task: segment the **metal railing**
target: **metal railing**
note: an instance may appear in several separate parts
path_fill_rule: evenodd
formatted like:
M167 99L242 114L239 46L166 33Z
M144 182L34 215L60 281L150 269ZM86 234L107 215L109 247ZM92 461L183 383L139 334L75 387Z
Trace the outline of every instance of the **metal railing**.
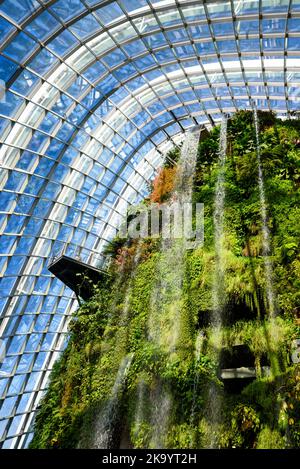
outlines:
M55 249L51 256L49 258L48 267L52 265L56 261L63 256L65 256L75 260L92 267L96 268L100 270L107 270L109 266L111 260L110 256L107 256L103 254L100 254L83 247L69 243L63 243L60 247Z

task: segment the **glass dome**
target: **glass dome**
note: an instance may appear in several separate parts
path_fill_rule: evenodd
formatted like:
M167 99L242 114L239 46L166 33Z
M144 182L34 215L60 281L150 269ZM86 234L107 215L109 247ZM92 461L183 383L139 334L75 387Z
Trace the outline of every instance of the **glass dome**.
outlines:
M1 360L0 377L0 440L3 448L22 448L30 442L32 421L54 362L64 347L68 321L77 304L73 292L47 270L49 258L64 247L71 256L79 249L81 258L87 262L114 236L127 204L135 204L147 194L148 184L171 147L180 143L185 133L196 126L213 126L221 120L223 114L251 108L254 101L261 110L273 110L284 119L299 111L300 89L300 0L205 0L116 0L3 0L0 6L1 49L0 54L0 97L1 171L0 218L1 222L0 261Z

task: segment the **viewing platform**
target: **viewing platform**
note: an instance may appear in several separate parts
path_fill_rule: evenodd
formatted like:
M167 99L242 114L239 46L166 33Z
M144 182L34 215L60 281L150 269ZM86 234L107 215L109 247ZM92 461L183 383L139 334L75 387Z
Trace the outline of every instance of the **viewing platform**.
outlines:
M255 366L255 358L249 347L244 344L237 344L232 347L222 349L220 357L220 367L219 376L222 381L227 392L234 393L239 393L247 385L257 378L257 370ZM260 358L260 372L262 377L266 377L270 375L270 362L268 357L266 354L262 354Z
M75 249L66 244L50 258L48 265L48 270L53 274L67 286L74 291L78 299L82 299L86 301L93 295L94 285L100 282L104 277L108 275L109 258L103 255L98 254L91 251L87 254L87 250L83 251L78 247Z

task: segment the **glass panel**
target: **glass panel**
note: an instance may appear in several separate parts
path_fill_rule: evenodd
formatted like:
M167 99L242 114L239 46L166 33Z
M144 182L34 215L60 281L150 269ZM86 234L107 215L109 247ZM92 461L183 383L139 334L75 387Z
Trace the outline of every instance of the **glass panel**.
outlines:
M297 51L298 53L300 52L299 45L299 38L289 37L288 40L288 51Z
M237 52L236 46L236 42L227 40L228 41L219 41L217 42L217 46L219 50L220 53L235 52Z
M234 0L233 5L234 3L234 8L236 16L237 15L244 15L253 13L257 13L259 10L259 1L261 0L242 0L244 1L238 0Z
M288 21L288 31L291 32L299 32L300 30L300 19L298 18L290 18Z
M288 0L279 0L281 1L275 0L264 0L262 3L262 11L263 13L282 12L286 12L288 8L290 1Z
M197 49L200 54L206 54L213 53L215 52L214 43L210 41L211 42L206 42L196 43L195 45Z
M83 71L83 76L88 79L91 83L98 81L100 77L104 74L106 70L104 66L99 62L97 62L92 65L84 72Z
M97 31L101 30L102 28L99 23L92 14L90 14L81 19L71 26L70 29L78 38L82 40L93 34Z
M285 33L286 23L286 19L281 19L276 18L272 19L263 19L261 23L262 27L262 32L265 33L272 33L276 32Z
M155 53L155 57L158 62L163 64L163 63L174 60L174 54L172 50L168 48L158 51Z
M19 22L23 20L27 17L31 15L36 9L40 8L40 3L36 0L22 0L22 3L18 0L7 0L1 3L0 7L0 11L7 15L16 21Z
M259 20L251 20L253 19L245 21L246 20L237 21L236 24L236 28L238 34L242 35L244 34L247 35L251 33L255 33L258 34L259 32Z
M2 17L0 17L0 36L3 41L4 41L9 34L13 31L17 30L16 29L13 25L4 18ZM0 10L1 12L1 8L0 6Z
M43 41L51 35L62 26L48 11L45 11L39 15L32 21L29 24L24 30L27 31L38 39L38 40Z
M0 411L0 418L2 418L10 416L13 412L14 407L17 399L17 397L8 397L10 398L6 398L3 402L3 404Z
M182 10L184 16L187 20L191 21L195 21L203 19L207 18L206 17L205 11L203 6L201 5L194 5L196 6L187 7L183 7Z
M259 39L245 39L247 40L241 39L239 42L240 49L242 52L255 51L259 53L260 47L260 43Z
M124 23L121 25L111 29L110 33L114 39L118 44L128 39L137 37L137 33L136 32L132 25L128 23L124 24Z
M298 0L292 0L291 6L291 10L294 11L299 11L300 9L300 1Z
M49 71L53 66L58 64L58 60L52 53L45 49L42 49L42 51L38 53L38 55L30 62L29 66L32 70L37 72L40 75L42 75Z
M278 50L284 52L284 46L285 42L284 38L263 38L262 41L262 45L264 50Z
M124 17L124 15L121 9L118 5L117 2L113 2L108 5L104 7L99 8L95 13L99 18L101 22L105 25L109 24L122 17Z
M188 35L186 29L182 28L180 29L178 29L171 31L166 32L166 35L169 40L171 43L175 42L186 41L188 37Z
M145 7L145 6L149 8L149 4L148 4L147 0L135 0L134 2L131 0L121 0L121 2L120 2L125 9L125 10L129 12Z
M27 96L36 85L41 83L38 77L29 71L25 69L14 82L12 86L11 85L11 89L24 96Z
M0 56L0 75L2 80L6 81L11 77L18 67L15 63L6 58L1 55ZM2 101L4 100L0 100L0 104Z
M117 65L125 61L126 60L126 56L120 51L122 50L117 50L103 57L102 61L108 65L108 66L112 68Z
M170 10L166 12L158 12L157 15L160 21L164 27L177 25L178 24L182 25L182 22L180 12L176 10Z
M4 50L5 54L6 54L10 57L19 62L23 62L35 49L37 49L38 45L35 41L25 34L26 33L21 32L14 38Z
M153 34L150 36L145 37L144 40L150 48L155 48L166 44L166 40L165 36L161 33L157 33L159 34Z
M55 2L55 3L51 8L57 15L59 17L66 21L73 17L78 15L78 14L84 10L84 7L80 0L68 0L68 3L64 0L59 0Z
M216 17L232 16L231 7L231 2L229 1L222 1L221 3L217 2L218 3L208 3L207 5L207 9L209 14L211 18Z
M53 40L48 44L48 48L53 52L61 56L67 53L68 52L77 45L79 44L79 41L75 38L76 37L67 30L65 30L61 33Z
M230 23L217 23L213 22L212 25L213 31L215 36L223 36L234 35L234 32L233 25L230 21Z

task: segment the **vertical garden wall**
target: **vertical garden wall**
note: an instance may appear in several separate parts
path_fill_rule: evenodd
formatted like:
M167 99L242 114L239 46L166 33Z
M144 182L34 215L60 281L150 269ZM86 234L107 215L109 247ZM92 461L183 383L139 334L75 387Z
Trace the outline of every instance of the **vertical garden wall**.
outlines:
M272 268L272 286L274 293L274 311L271 315L267 294L266 262L264 249L262 208L258 181L259 167L253 112L239 112L228 120L224 184L223 231L222 255L224 271L223 300L221 323L216 328L213 295L216 272L215 211L217 181L221 170L219 160L220 128L216 127L200 139L193 179L192 202L204 203L205 245L185 251L179 241L168 245L161 239L123 240L116 238L107 251L112 257L109 275L100 285L94 285L94 296L80 307L71 321L69 344L52 372L49 388L42 402L35 424L35 432L31 448L210 448L287 448L300 446L300 370L295 358L295 341L300 335L300 120L280 121L271 113L258 112L260 161L263 177L267 214L267 226L270 237L269 263ZM183 162L177 149L170 156L174 164L166 163L153 182L150 197L139 207L145 211L150 205L170 201L178 191L178 179Z

